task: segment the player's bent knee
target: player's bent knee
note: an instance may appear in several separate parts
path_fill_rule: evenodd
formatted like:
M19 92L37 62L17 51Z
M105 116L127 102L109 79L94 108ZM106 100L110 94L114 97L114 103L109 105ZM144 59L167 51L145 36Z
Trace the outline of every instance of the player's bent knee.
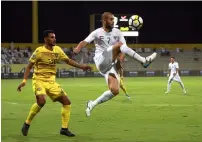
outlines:
M37 102L38 106L43 107L46 103L45 96L44 95L41 95L36 97L37 98Z
M122 42L118 42L116 45L120 48L123 44Z
M119 94L119 89L117 87L116 89L114 88L109 90L111 91L114 96L115 94L115 96Z
M63 105L71 105L71 101L69 99L66 95L63 95L59 97L54 101L57 101L61 103Z

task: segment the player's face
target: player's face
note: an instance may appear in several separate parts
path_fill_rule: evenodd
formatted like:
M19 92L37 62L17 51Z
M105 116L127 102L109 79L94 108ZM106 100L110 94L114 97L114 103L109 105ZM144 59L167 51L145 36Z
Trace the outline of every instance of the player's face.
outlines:
M54 33L49 33L48 37L45 38L45 40L48 45L55 46L56 42L56 38Z
M170 58L170 62L174 63L173 62L175 61L174 58Z
M112 29L114 26L114 16L112 15L108 15L108 16L105 22L105 25L107 29Z

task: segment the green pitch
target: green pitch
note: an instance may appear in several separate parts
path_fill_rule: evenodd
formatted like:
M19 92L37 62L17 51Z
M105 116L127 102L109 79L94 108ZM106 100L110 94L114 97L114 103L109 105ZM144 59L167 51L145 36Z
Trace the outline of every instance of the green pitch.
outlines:
M27 137L22 136L20 130L22 125L26 118L31 106L35 101L35 98L32 91L31 80L29 80L26 86L21 93L17 92L16 89L21 80L2 80L1 91L2 114L1 121L2 142L71 142L155 142L202 142L202 77L181 77L184 83L187 91L187 95L183 95L179 84L175 82L172 85L172 89L170 94L166 95L163 93L166 91L167 77L141 78L125 78L125 84L131 99L130 101L124 96L122 90L119 95L113 99L96 107L89 118L86 118L85 113L86 104L87 100L96 98L104 92L107 88L103 78L78 78L74 79L70 78L62 79L56 79L58 81L67 93L72 103L72 107L70 123L70 130L76 134L76 137L72 138L58 135L61 125L61 113L60 115L61 105L58 103L52 103L50 99L47 96L47 102L45 106L35 118L31 125L29 133Z

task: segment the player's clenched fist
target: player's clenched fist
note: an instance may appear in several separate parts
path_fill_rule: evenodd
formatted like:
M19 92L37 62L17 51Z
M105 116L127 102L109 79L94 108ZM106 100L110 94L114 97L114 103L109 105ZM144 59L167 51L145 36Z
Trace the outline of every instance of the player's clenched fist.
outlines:
M83 65L82 68L82 70L87 71L91 71L92 69L92 67L88 65Z
M17 91L19 91L20 93L22 86L23 88L26 84L26 81L24 79L23 82L17 87Z
M74 48L73 52L77 54L81 51L80 50L79 48Z

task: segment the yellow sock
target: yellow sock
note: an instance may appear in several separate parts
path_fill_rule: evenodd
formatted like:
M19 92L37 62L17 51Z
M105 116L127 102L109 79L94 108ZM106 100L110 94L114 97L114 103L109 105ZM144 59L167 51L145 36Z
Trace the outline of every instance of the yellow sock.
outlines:
M31 108L27 118L26 121L27 124L30 124L33 119L38 112L39 112L41 108L39 107L37 103L34 103Z
M61 110L62 118L62 128L68 128L69 118L70 120L70 115L71 105L64 105Z
M120 87L123 91L126 95L127 93L127 91L125 86L123 85L120 86Z

